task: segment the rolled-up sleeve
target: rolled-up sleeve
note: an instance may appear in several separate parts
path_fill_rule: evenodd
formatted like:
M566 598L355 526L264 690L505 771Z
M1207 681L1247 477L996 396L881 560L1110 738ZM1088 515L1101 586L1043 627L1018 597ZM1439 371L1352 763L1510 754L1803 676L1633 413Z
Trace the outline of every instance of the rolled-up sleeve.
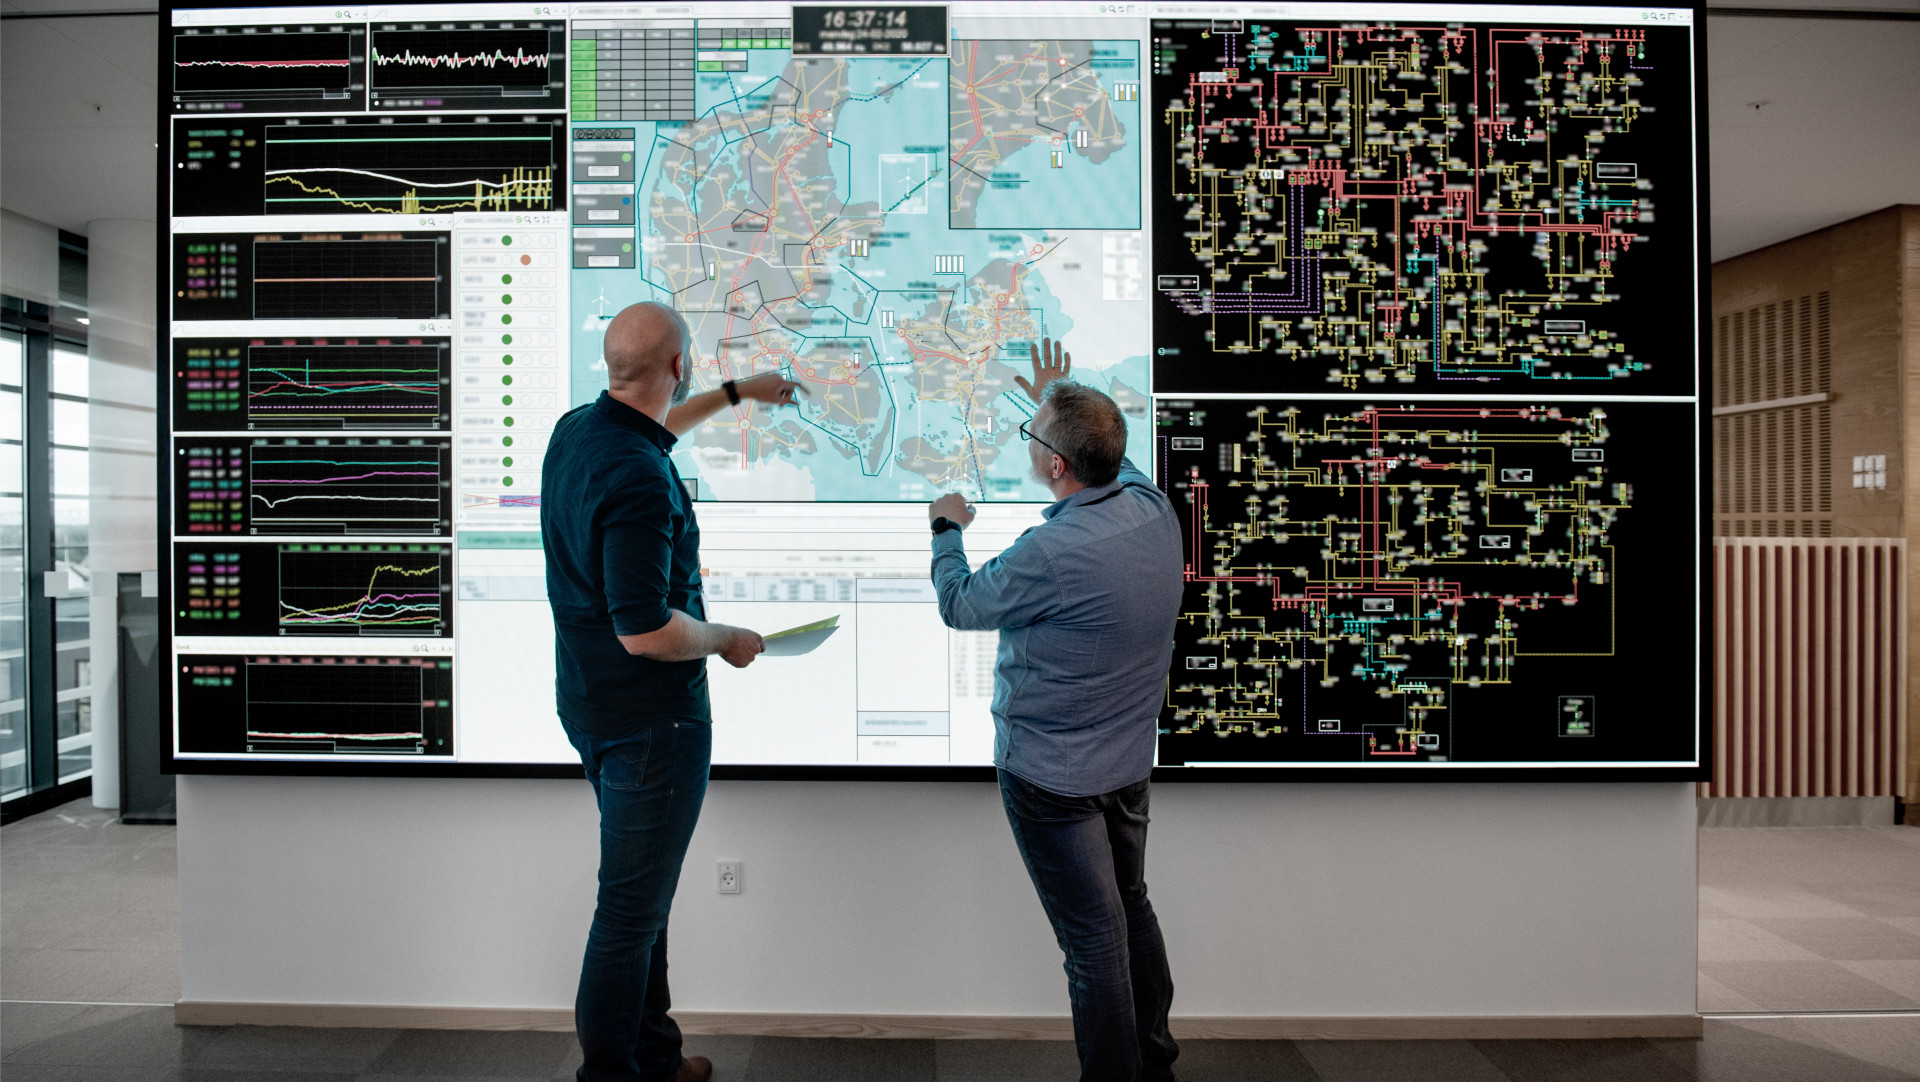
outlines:
M642 476L630 480L605 506L601 555L607 607L616 636L637 635L659 630L670 621L669 603L674 530L672 503L658 479Z
M1059 587L1049 568L1049 558L1038 542L1025 535L974 573L970 571L958 530L933 536L932 576L943 621L951 629L980 631L1029 626L1059 610Z

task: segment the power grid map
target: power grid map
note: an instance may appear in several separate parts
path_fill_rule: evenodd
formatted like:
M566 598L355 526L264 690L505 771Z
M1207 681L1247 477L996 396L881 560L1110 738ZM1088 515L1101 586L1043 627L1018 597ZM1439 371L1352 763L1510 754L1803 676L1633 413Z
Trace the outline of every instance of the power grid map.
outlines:
M1318 25L1281 19L1155 20L1152 93L1157 120L1155 275L1156 390L1169 392L1392 389L1409 391L1691 394L1695 249L1690 38L1684 29L1364 22Z
M1184 523L1186 588L1161 726L1160 762L1386 763L1692 760L1693 734L1687 727L1648 724L1692 686L1673 671L1669 642L1692 643L1697 624L1687 597L1693 567L1682 524L1692 513L1691 475L1668 460L1647 434L1691 425L1690 404L1288 404L1218 400L1160 400L1157 424L1163 483Z
M1088 222L1067 212L1059 181L1010 189L983 201L973 165L993 169L976 150L934 140L957 123L947 58L826 60L794 57L786 49L743 50L739 71L699 74L691 123L632 125L640 251L635 269L574 271L573 399L586 402L605 383L602 328L619 308L640 298L668 301L686 316L692 331L697 390L773 369L801 382L809 393L797 409L733 408L682 440L675 458L702 498L762 500L921 501L954 489L975 498L1044 501L1016 432L1037 408L1012 382L1029 365L1029 345L1043 337L1067 339L1078 378L1111 394L1134 421L1132 454L1148 453L1147 319L1137 237L1079 228L1081 224L1137 227L1137 221ZM1025 121L995 110L996 122L1015 125L982 144L1047 174L1050 152L1113 185L1118 206L1139 208L1139 131L1117 123L1109 100L1137 85L1137 63L1120 69L1121 83L1094 61L1119 49L1092 42L961 43L955 49L1005 70L1005 101L1025 101ZM1061 150L1013 145L1034 138L1025 123L1058 125ZM991 206L1008 208L1006 227L960 226ZM1114 266L1116 250L1131 253L1131 269Z

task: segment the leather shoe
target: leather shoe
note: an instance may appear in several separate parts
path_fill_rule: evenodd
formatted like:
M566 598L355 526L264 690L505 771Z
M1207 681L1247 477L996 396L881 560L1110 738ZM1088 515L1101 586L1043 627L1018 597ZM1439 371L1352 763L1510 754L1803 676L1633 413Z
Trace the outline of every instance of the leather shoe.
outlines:
M713 1075L713 1067L709 1058L701 1056L683 1057L674 1082L706 1082Z

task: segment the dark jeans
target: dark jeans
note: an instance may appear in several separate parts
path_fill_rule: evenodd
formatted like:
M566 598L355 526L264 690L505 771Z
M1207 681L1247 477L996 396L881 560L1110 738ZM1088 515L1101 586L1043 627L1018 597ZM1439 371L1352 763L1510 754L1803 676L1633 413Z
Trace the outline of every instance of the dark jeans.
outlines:
M585 1060L576 1075L578 1082L660 1082L673 1079L681 1064L681 1033L671 1017L667 972L667 922L672 899L707 786L712 732L707 720L657 719L631 735L602 740L565 725L569 739L579 753L599 806L601 851L598 895L576 999L576 1029Z
M1148 822L1149 784L1147 780L1094 797L1067 797L1047 791L1003 770L998 772L1003 802L1014 837L1064 955L1082 1082L1127 1082L1169 1079L1178 1049L1167 1028L1173 988L1163 940L1144 882L1144 855Z

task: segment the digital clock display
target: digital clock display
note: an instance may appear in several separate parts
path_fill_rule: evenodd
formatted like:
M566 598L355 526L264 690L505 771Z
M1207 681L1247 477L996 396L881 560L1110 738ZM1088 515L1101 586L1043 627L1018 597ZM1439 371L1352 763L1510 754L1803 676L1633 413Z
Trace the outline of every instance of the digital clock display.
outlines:
M833 56L886 55L947 55L947 9L941 6L913 5L815 5L793 7L793 51L796 55Z

